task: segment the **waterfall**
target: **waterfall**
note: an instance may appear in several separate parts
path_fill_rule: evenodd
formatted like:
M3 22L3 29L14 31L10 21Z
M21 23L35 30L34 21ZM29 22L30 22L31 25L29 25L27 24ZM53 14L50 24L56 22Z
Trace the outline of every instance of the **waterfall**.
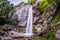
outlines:
M32 30L32 17L33 19L32 10L32 6L30 6L28 14L27 25L26 30L26 34L24 35L28 36L32 36L33 35Z
M28 18L27 22L26 33L32 33L32 6L30 6L28 14Z
M32 11L32 5L25 5L27 6L23 6L21 9L17 10L17 12L12 16L12 20L15 16L16 18L16 14L18 17L18 21L20 21L18 24L19 27L20 25L23 26L26 24L26 26L25 33L19 33L19 36L30 37L34 36L33 35L32 30L32 20L33 16L32 13L33 9ZM26 19L27 17L27 20ZM26 23L27 22L27 25Z

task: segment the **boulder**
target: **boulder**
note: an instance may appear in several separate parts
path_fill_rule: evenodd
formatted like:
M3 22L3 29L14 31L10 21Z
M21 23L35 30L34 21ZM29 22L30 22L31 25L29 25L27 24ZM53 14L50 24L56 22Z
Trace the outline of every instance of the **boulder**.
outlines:
M5 36L7 37L2 37L1 40L11 40L13 39L9 36Z
M59 21L55 24L60 24L60 21Z
M12 30L11 26L7 24L6 23L3 29L3 31L8 31Z
M59 28L56 32L56 38L59 40L60 40L60 30Z
M45 30L43 29L42 25L38 24L40 25L38 25L34 28L34 32L36 35L40 35L40 34L44 33Z

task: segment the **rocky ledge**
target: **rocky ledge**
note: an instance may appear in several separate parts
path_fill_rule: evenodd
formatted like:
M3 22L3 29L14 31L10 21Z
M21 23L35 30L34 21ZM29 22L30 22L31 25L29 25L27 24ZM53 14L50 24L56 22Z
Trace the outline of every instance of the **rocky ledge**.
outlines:
M1 32L0 30L0 40L33 40L32 37L28 37L20 36L18 36L23 34L20 34L20 31L16 29L12 29L10 25L5 25L5 26L2 30Z

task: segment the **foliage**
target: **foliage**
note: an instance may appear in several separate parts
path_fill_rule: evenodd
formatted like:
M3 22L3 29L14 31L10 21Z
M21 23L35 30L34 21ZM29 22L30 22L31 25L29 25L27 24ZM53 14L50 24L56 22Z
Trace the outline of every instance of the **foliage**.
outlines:
M60 1L58 0L57 1L56 5L57 3L57 5L55 14L52 20L51 19L51 23L52 23L54 24L60 20Z
M29 0L29 3L33 5L36 1L37 0Z
M39 4L39 6L42 10L45 16L46 11L55 3L55 0L45 0Z
M47 38L40 36L40 39L43 40L49 40Z
M56 29L60 29L60 24L59 24L55 26L58 28Z
M51 34L48 40L57 40L55 36L55 32L51 32Z
M4 19L2 20L7 20L8 16L9 11L10 12L12 13L16 10L15 9L13 4L10 4L10 2L6 0L0 0L0 20L2 22L1 20Z

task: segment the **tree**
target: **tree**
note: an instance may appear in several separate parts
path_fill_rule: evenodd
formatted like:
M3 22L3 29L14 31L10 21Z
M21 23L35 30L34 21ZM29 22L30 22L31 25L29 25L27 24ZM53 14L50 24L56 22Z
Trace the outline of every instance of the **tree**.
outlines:
M5 23L6 20L7 22L9 12L14 12L15 10L14 5L12 4L10 4L10 2L6 0L0 0L0 23L3 23L1 22Z
M28 2L33 5L36 1L37 0L29 0Z

